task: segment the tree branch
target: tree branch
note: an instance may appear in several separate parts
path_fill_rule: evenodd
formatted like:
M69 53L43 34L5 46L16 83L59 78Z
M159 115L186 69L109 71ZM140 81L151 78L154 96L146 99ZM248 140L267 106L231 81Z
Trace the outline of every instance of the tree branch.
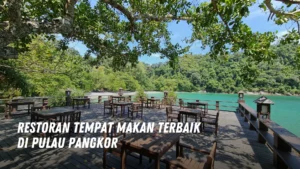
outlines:
M165 16L161 17L159 17L149 14L144 14L140 16L135 16L135 18L134 16L135 20L143 19L147 19L153 21L159 21L157 22L161 21L174 20L189 20L193 19L190 17L180 16L176 16L169 14Z
M286 17L291 19L295 21L298 21L298 17L295 15L295 12L298 12L296 11L290 13L286 13L279 10L276 10L272 5L271 0L265 0L265 3L267 7L270 11L270 12L275 14L276 15L281 15L286 16Z
M22 2L21 0L12 0L8 2L8 20L1 23L0 24L0 58L16 58L17 54L16 50L7 46L11 43L26 37L31 34L50 33L59 33L67 35L72 32L72 28L74 17L74 10L77 0L66 0L65 7L64 5L65 11L64 16L60 17L61 18L56 18L50 21L39 22L35 20L30 20L28 21L22 20L21 12Z
M300 4L300 0L277 0L275 1L279 1L283 3L290 4Z
M227 32L228 32L230 39L236 43L238 42L234 37L229 26L227 22L219 12L216 0L211 0L211 2L213 5L213 7L215 11L219 16L224 24Z
M129 11L123 6L119 4L113 0L102 0L102 2L103 2L110 5L111 6L116 9L117 9L125 15L129 21L131 25L131 32L134 32L135 28L135 19L131 13L130 11Z

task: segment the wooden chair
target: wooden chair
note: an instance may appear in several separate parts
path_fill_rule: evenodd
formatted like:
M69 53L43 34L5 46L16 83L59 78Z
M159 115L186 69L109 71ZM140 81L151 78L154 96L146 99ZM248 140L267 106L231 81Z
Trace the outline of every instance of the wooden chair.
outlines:
M32 111L37 111L46 110L52 108L49 106L34 106L36 107L31 107L31 111L34 112Z
M107 154L109 153L115 155L113 156L121 157L121 151L122 143L119 141L126 137L126 134L124 133L118 133L116 132L117 124L119 123L115 123L112 128L112 130L110 133L108 130L108 126L106 133L103 133L104 140L109 137L112 138L118 138L119 142L117 144L117 148L103 148L103 168L106 168L107 166ZM142 160L142 155L139 155L139 157L134 156L129 153L129 155L130 155L136 158L139 158L141 164ZM122 123L121 121L120 123ZM128 153L127 151L126 153Z
M166 107L167 122L168 122L170 118L172 123L174 119L178 121L179 121L179 114L177 113L173 113L172 109L171 105L170 107Z
M128 96L126 99L127 102L131 102L132 101L131 96Z
M214 164L216 152L217 144L217 142L214 142L212 148L210 152L204 150L200 150L192 147L188 145L183 144L179 144L180 152L180 157L176 157L178 158L175 160L163 160L166 164L166 168L169 169L179 169L177 168L186 169L214 169ZM199 161L195 159L190 159L186 157L183 156L183 152L182 151L184 147L193 151L199 152L207 155L206 160L207 161Z
M132 104L129 108L128 106L128 118L130 114L132 119L133 119L133 115L135 112L137 117L139 112L141 113L141 119L143 119L143 104L141 103L136 103Z
M76 122L80 122L81 115L81 111L73 111L69 112L66 112L59 116L59 118L55 120L51 120L51 122L56 122L56 125L63 125L65 123L70 123L70 127L68 135L69 134L74 133L75 126L74 123ZM63 134L61 133L51 133L50 136L57 135Z
M108 101L104 101L104 115L105 115L107 108L111 114L113 110L113 106L111 101L107 100Z
M45 110L50 109L50 106L40 106L36 107L33 107L31 108L31 112L33 112ZM31 113L31 122L37 122L44 121L44 119L40 118L33 113Z
M218 127L219 111L218 111L216 115L210 114L203 115L200 117L201 127L201 131L203 131L205 126L205 124L212 125L216 126L215 127L215 135L217 135Z
M122 97L123 98L119 98L118 102L125 102L126 100L125 96L124 98Z
M74 132L75 126L74 122L75 123L76 122L80 122L81 120L81 111L75 111L71 116L70 129L70 133L74 133L75 131Z

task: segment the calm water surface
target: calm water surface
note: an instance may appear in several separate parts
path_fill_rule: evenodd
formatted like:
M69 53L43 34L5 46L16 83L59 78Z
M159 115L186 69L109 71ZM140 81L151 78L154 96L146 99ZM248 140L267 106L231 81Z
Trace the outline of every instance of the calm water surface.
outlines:
M270 99L275 103L271 108L271 119L277 123L290 131L296 135L300 137L300 97L296 96L266 96ZM228 107L224 107L221 105L229 106L233 106L237 107L237 103L225 103L229 101L237 102L238 97L237 94L215 94L203 93L199 93L177 92L177 98L181 98L185 100L185 102L190 101L195 101L196 99L200 100L225 101L225 102L220 102L220 109L227 110L234 110L234 108ZM253 101L261 96L253 95L245 95L245 102L255 110L256 110L256 105ZM147 93L148 97L152 96L162 98L164 93L158 92L156 93ZM211 104L210 108L214 108L215 102L206 101Z

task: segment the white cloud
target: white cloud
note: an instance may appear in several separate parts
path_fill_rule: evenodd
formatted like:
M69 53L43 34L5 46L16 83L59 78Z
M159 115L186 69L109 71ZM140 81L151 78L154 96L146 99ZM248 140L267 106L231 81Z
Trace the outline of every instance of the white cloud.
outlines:
M288 30L284 30L277 33L278 38L280 38L284 36L284 35L288 33Z
M159 53L154 53L149 56L151 57L155 57L160 58L161 56L161 54Z

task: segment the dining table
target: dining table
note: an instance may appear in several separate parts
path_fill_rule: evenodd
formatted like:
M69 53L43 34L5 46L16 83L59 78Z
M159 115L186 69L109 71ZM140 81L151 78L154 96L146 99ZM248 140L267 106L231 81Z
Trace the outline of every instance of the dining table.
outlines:
M121 168L124 169L126 168L126 151L133 152L135 152L143 156L149 157L150 159L154 159L155 167L155 169L159 169L160 167L160 160L162 156L176 144L176 157L178 157L180 152L179 153L179 148L180 134L178 133L170 133L166 134L160 133L149 133L147 134L143 133L139 133L137 134L133 134L129 136L128 136L121 140L122 145L121 150Z
M77 98L73 98L73 102L72 105L74 110L76 104L76 108L79 109L80 102L81 103L83 103L83 107L85 107L87 103L89 109L90 107L90 98L86 97L81 97Z
M111 104L115 107L121 107L120 117L121 115L121 118L124 113L125 115L125 107L133 104L133 102L115 102ZM115 116L115 112L113 110L113 118Z
M206 102L199 102L195 101L197 102L187 102L188 107L191 108L195 108L193 109L201 107L202 108L205 110L208 110L208 103Z
M148 98L146 102L146 107L148 108L152 107L150 108L155 108L155 105L156 107L159 103L160 99L156 98Z
M18 106L27 106L27 110L28 114L30 114L31 108L32 107L33 107L35 103L33 102L35 101L27 101L23 100L19 100L17 101L13 101L7 102L5 103L6 107L6 117L9 118L10 118L11 114L17 112L18 110Z
M203 113L204 112L200 110L202 109L197 109L185 108L187 109L182 109L178 110L179 114L179 122L187 122L187 118L190 117L194 117L195 121L196 122L197 122L199 117L201 118L201 117ZM185 121L184 119L185 116Z
M71 108L65 107L54 107L56 108L46 109L48 110L34 111L32 112L31 121L32 122L37 120L35 119L46 119L44 120L51 119L58 119L56 118L64 114L65 113L71 113L75 111Z

